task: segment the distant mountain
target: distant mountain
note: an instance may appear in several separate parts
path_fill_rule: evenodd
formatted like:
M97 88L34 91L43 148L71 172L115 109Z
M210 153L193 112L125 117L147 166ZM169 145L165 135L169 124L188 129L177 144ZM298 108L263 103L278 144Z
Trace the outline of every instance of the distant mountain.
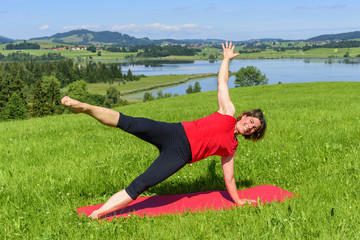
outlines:
M315 37L307 39L307 41L318 41L335 40L349 40L353 39L360 38L360 31L353 31L355 32L351 32L336 34L328 34L322 35Z
M58 43L81 44L102 44L115 45L128 46L139 45L154 44L151 40L147 38L137 38L124 34L117 32L113 32L107 31L97 32L91 31L84 29L79 30L74 30L69 32L63 33L58 33L52 36L46 37L35 38L31 38L30 40L47 41Z
M6 37L0 36L0 44L9 43L13 41L15 41L11 39Z
M245 41L248 42L270 42L283 41L283 39L277 38L263 38L259 39L252 39Z
M118 32L114 32L106 31L96 32L84 29L79 30L75 30L63 33L58 33L54 35L45 37L32 38L28 40L35 41L48 41L57 43L80 44L91 44L95 45L99 44L114 45L123 46L146 45L160 45L164 43L177 44L199 44L203 43L210 44L214 44L224 42L224 40L216 39L187 39L183 40L167 39L151 40L148 38L137 38L124 34Z

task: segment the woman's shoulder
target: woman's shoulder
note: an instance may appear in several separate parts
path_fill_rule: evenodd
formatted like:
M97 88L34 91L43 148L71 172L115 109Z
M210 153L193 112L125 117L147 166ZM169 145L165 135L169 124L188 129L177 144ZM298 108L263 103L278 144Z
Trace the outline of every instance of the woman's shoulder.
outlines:
M219 110L218 111L213 114L215 114L226 117L229 117L234 118L234 114L231 113L233 112L228 113L230 112L226 112Z
M229 114L225 114L220 111L218 111L213 114L218 116L218 117L233 121L236 121L236 119L233 115Z
M230 105L226 108L222 108L220 107L218 111L216 111L223 115L228 115L232 117L234 117L235 113L235 108L233 104Z

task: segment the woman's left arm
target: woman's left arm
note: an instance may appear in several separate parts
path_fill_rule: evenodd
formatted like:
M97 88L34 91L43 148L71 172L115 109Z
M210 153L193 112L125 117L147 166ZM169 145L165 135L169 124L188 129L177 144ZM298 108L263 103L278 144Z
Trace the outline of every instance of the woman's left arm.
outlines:
M256 203L256 201L255 200L247 199L240 199L237 192L237 188L234 176L234 163L235 155L235 151L233 154L227 157L223 157L221 158L223 171L224 179L227 190L228 191L230 196L233 200L238 206L242 206L247 203Z
M223 50L223 58L218 75L218 98L219 112L226 115L231 115L232 117L235 113L235 108L230 98L228 86L229 72L229 64L232 58L234 58L240 54L238 54L234 53L235 46L234 46L231 41L230 43L226 42L224 46L224 44L222 44Z

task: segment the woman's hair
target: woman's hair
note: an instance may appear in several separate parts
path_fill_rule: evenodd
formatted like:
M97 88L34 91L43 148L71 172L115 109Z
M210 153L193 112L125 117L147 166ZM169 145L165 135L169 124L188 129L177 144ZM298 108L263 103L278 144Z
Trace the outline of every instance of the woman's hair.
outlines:
M256 141L261 139L264 137L265 131L267 126L265 118L262 111L259 109L253 109L255 110L245 111L238 115L237 120L237 121L241 120L242 117L245 116L258 118L260 121L260 128L255 132L250 135L244 135L245 139Z

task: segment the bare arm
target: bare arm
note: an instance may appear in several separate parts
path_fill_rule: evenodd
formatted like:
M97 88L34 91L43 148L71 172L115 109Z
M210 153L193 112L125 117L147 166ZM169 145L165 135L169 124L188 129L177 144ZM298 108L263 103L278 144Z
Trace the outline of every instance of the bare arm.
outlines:
M120 192L116 193L99 209L94 211L90 216L91 218L96 219L106 214L117 210L124 207L133 201L133 199L127 194L125 190L121 190Z
M224 47L224 44L222 44L223 50L223 59L220 68L218 76L218 98L219 112L226 115L231 115L232 117L235 113L235 108L230 98L228 86L229 70L229 64L232 58L233 58L239 55L240 54L237 54L233 53L235 46L233 46L231 41L230 43L226 42Z
M225 184L230 196L233 200L238 206L242 206L247 203L245 202L252 203L256 203L256 201L254 200L244 199L240 199L238 195L237 190L236 184L234 176L234 165L235 153L233 153L233 154L227 157L222 157L221 162L222 160L222 165L224 177Z

